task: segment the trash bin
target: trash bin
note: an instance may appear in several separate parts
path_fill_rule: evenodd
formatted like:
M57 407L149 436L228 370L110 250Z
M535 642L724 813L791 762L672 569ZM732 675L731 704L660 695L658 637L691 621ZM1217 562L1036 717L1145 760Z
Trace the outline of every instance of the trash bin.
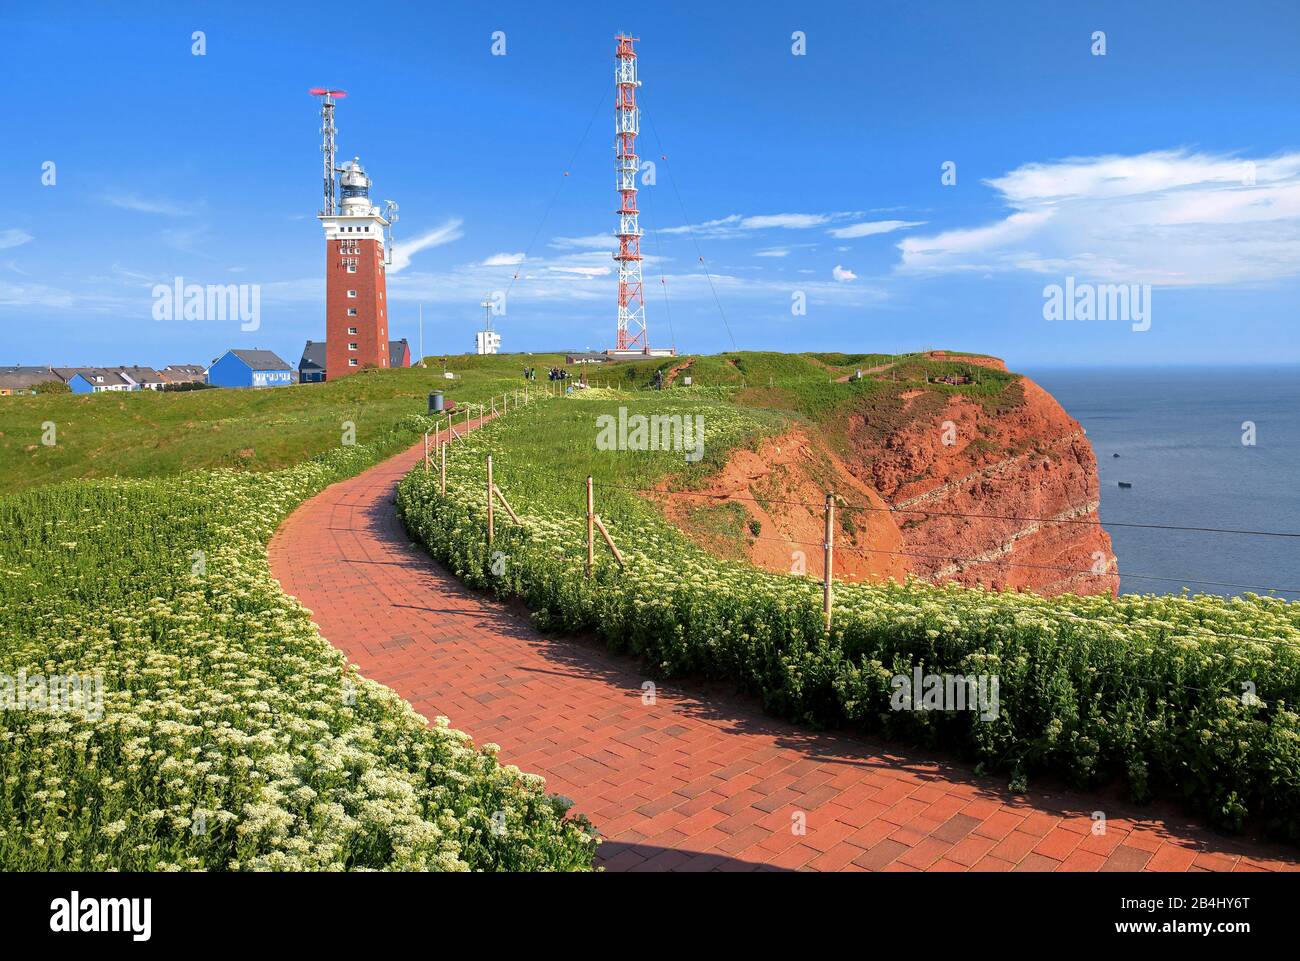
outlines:
M444 411L444 398L443 391L435 390L428 395L428 410L430 414L435 413L440 413Z

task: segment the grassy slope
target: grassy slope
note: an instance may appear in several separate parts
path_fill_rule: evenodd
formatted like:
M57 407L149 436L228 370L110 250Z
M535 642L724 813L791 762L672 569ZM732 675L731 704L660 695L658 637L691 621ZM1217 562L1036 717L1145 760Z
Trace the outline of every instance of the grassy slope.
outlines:
M523 386L521 371L525 363L538 368L542 388L547 367L563 362L562 354L448 357L448 368L460 378L446 381L439 358L430 358L430 368L364 372L335 382L274 389L18 397L0 399L0 475L8 493L77 478L167 476L189 469L221 467L269 470L290 466L340 445L344 422L356 424L356 441L363 444L407 415L424 412L428 391L443 388L449 400L477 402ZM926 361L911 355L780 354L767 352L740 353L647 360L585 369L589 377L635 390L651 386L656 370L687 364L695 386L743 388L733 396L740 406L770 409L834 427L847 407L884 412L902 390L924 383L924 374L966 370L962 363ZM981 370L982 384L970 387L929 386L935 392L957 391L983 398L999 394L1014 376ZM834 383L834 379L858 368L892 363L897 367L876 376L898 379ZM49 448L40 443L46 421L56 424L57 445ZM569 368L575 378L583 368Z
M344 421L356 424L356 441L363 444L407 415L424 413L429 390L444 389L449 400L486 400L489 394L522 387L522 357L449 357L448 369L464 376L447 382L436 358L429 368L363 372L338 381L262 390L212 390L177 393L132 392L127 394L67 395L4 398L0 405L0 474L7 492L78 478L164 476L195 468L240 467L267 470L290 466L340 445ZM41 445L44 421L56 424L58 444L52 448ZM543 369L563 358L558 355L536 355L525 360Z

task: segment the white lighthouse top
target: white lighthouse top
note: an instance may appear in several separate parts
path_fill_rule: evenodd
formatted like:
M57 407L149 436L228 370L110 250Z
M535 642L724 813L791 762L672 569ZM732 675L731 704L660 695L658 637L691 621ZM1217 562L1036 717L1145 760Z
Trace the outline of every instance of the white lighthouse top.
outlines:
M371 206L369 195L370 181L357 157L351 161L345 162L340 169L340 178L341 212L345 215L355 216L362 215L367 216L379 214L378 208Z
M339 212L332 216L320 215L328 239L344 238L349 239L374 239L383 245L383 231L390 223L381 213L380 208L371 204L369 194L371 183L357 157L339 167L340 197Z

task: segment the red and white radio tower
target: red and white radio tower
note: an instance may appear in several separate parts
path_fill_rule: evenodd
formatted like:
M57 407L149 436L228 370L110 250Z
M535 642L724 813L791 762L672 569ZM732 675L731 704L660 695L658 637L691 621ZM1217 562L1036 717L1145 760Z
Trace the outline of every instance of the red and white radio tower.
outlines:
M616 351L649 350L642 280L640 245L641 231L639 227L636 182L639 170L639 159L636 153L635 139L639 131L639 112L636 102L636 88L641 85L637 77L637 62L633 44L638 38L619 33L616 37L616 161L617 187L621 198L617 235L620 245L613 258L618 262L618 301Z

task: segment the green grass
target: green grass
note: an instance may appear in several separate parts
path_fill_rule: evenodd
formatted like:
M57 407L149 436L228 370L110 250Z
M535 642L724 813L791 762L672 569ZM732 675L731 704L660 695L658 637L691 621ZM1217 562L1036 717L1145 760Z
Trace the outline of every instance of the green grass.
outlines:
M0 398L0 474L9 492L76 478L169 476L187 470L217 467L270 470L289 466L341 445L345 421L355 423L357 443L365 444L408 415L425 413L429 391L442 388L449 400L477 402L523 386L522 366L540 366L539 378L552 363L562 363L563 355L505 356L488 357L449 356L447 369L461 376L452 382L445 379L438 358L430 358L431 368L364 371L336 381L260 390L221 389L187 392L142 392ZM57 444L49 447L41 443L46 421L55 424Z
M429 390L443 389L449 401L480 402L523 387L522 367L539 367L537 389L546 389L545 370L564 361L560 354L489 356L451 355L444 359L457 380L443 378L443 358L428 357L429 368L364 371L336 381L271 389L49 395L0 399L0 475L8 492L79 478L170 476L187 470L220 467L262 471L290 466L340 445L345 423L354 423L356 442L364 444L407 416L425 412ZM680 374L673 390L735 388L732 397L739 406L762 408L840 430L849 411L887 412L902 389L925 385L926 376L972 369L959 361L929 361L913 355L780 354L771 352L742 352L662 358L569 368L571 374L637 391L652 386L655 372L685 365L694 387L685 388ZM979 368L980 384L964 386L927 385L937 395L957 393L991 405L1016 406L1015 375ZM831 382L857 368L893 362L890 370L860 381ZM54 425L57 443L51 447L41 443L48 422Z

